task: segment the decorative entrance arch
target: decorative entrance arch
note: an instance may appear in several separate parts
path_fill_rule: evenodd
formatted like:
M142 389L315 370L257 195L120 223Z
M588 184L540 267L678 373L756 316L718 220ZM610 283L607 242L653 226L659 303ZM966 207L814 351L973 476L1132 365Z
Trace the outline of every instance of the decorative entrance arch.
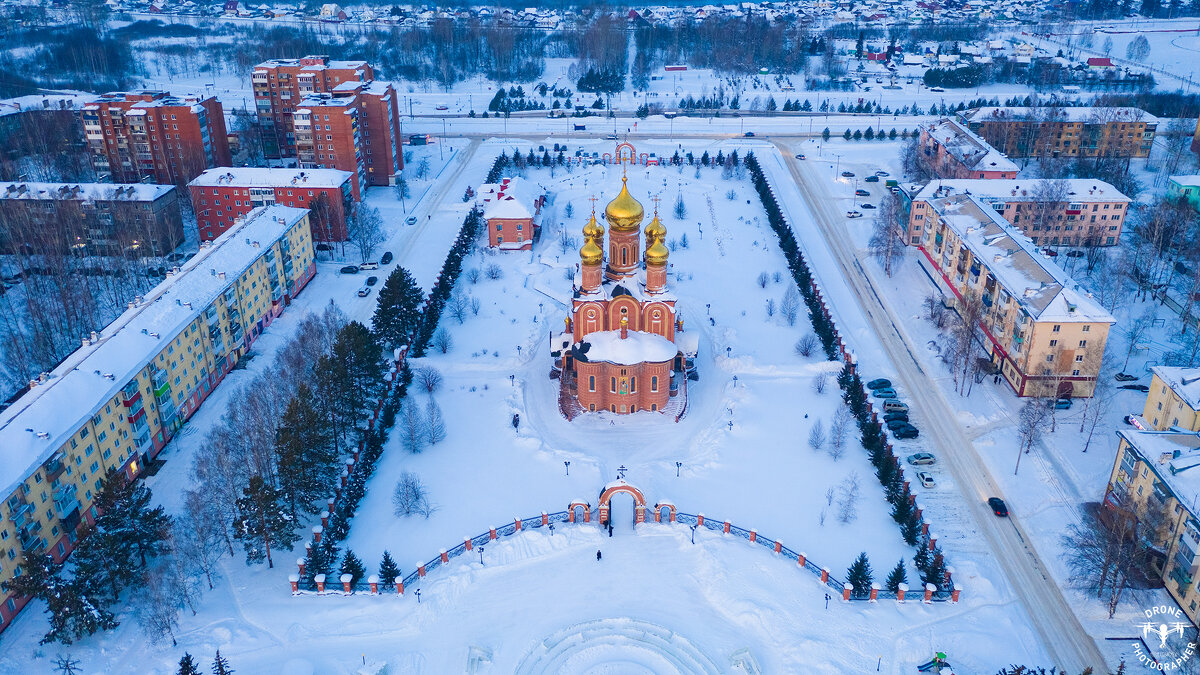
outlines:
M616 156L616 162L619 164L625 163L636 164L637 153L633 146L627 142L622 142L616 146L615 152Z
M665 509L668 513L668 521L666 522L672 523L676 522L676 508L673 503L665 500L662 500L654 506L654 512L655 522L662 522L663 512Z
M608 484L602 491L599 501L599 521L602 525L609 523L610 505L611 497L617 493L629 493L635 500L635 522L640 524L645 522L646 512L646 501L641 491L622 480L618 480Z
M582 511L582 522L586 523L590 522L590 505L580 500L573 500L568 507L568 521L572 523L580 522L577 514L581 508Z

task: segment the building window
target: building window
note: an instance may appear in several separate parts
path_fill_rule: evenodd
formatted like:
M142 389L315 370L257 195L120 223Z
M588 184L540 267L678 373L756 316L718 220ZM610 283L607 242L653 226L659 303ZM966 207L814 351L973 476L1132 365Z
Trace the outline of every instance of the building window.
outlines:
M1052 341L1051 339L1048 346L1053 347L1057 346L1058 342L1056 339L1052 339Z
M651 392L658 392L658 376L652 376L651 381Z
M636 380L636 376L630 378L630 393L637 393Z
M595 390L595 376L593 375L594 376L589 376L589 391L594 392Z
M1076 355L1075 358L1075 362L1083 362L1085 356L1081 355Z
M1072 372L1072 376L1076 376L1076 377L1080 376L1080 370L1073 370Z
M616 393L616 381L615 377L611 377L611 393Z
M1052 326L1052 332L1056 333L1060 332L1062 326L1057 324Z
M1046 362L1053 362L1054 360L1054 356L1055 355L1051 354L1046 356Z

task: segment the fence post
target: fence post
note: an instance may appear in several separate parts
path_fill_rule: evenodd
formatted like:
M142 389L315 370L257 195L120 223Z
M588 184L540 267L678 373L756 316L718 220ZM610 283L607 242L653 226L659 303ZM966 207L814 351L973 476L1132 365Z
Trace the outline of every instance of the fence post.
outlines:
M515 527L515 531L520 531L522 527L522 522L520 518L516 518L514 519Z
M325 591L326 575L322 574L317 574L314 578L317 588L317 593L322 593Z
M297 558L296 562L298 569L298 573L300 577L305 577L306 562L305 558Z
M449 562L448 554L445 549L441 549L439 552L441 563L445 564Z
M322 535L323 530L322 526L313 526L312 529L313 539L315 543L320 543Z
M952 603L958 603L961 589L956 585L951 592L951 599Z
M799 566L803 568L805 566L807 557L805 552L798 552L798 562Z
M353 577L352 575L347 573L340 576L340 580L342 584L343 590L344 593L349 594L352 592L351 585Z
M824 583L828 583L829 579L829 572L828 568L822 568L821 573L821 581Z
M326 527L328 526L328 522L330 515L330 511L324 511L320 514L321 526Z
M938 536L936 533L930 533L929 538L929 542L928 547L930 551L934 551L936 547L936 543Z
M751 543L755 543L757 538L757 534L755 529L751 529L749 535L749 540Z
M426 574L425 562L417 562L418 574L419 577L424 577Z
M497 539L497 532L495 527L491 527L489 531L489 536L491 540L493 540Z
M936 589L935 585L928 582L925 586L925 590L923 602L929 605L932 601L932 596Z
M905 601L905 597L908 590L907 584L900 583L898 587L897 592L897 600L898 604L903 604Z
M397 576L394 580L394 584L398 595L404 595L404 588L403 577Z
M470 537L465 537L464 540L465 550L469 551L473 550L473 546L472 541Z
M849 601L853 587L849 582L843 584L842 601Z
M729 521L725 520L723 526L723 533L729 533L731 525Z
M378 595L379 591L378 592L379 578L377 575L370 575L368 578L368 582L370 590L370 594L374 595Z
M870 589L869 603L876 603L878 599L878 594L881 586L877 583L872 583Z
M300 577L295 574L291 574L288 578L291 589L292 594L294 595L298 594L298 586Z
M777 540L774 543L774 552L778 554L779 553L781 553L782 544L781 541Z
M697 526L699 527L703 527L704 525L704 519L705 517L703 513L699 513L698 515L697 513Z

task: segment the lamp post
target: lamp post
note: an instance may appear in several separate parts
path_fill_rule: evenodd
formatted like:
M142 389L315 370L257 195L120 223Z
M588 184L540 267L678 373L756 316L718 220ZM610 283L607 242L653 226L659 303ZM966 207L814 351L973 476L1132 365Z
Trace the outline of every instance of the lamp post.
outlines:
M569 476L569 467L571 462L569 461L564 461L564 464L566 472L565 476Z
M680 475L680 471L682 464L681 462L677 461L674 463L676 464L677 472L677 477L681 476Z
M481 566L485 564L484 562L483 555L485 546L480 546L479 549L480 558Z
M694 546L695 541L694 540L695 533L697 528L697 524L694 524L690 526L691 532L691 542Z
M420 601L421 595L421 590L417 589L415 593L415 594L417 598L418 604L420 604L421 600Z

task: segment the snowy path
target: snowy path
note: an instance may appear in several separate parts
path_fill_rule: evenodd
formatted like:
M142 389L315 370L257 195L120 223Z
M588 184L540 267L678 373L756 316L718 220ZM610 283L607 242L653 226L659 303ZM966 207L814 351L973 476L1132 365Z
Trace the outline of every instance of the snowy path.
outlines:
M1085 631L1032 545L1018 518L998 519L985 507L987 497L1002 495L995 479L958 422L954 411L938 386L930 386L930 376L922 370L913 354L914 348L900 320L865 277L852 242L835 228L834 223L839 216L833 209L834 204L814 192L814 186L821 183L788 152L786 164L843 274L855 293L885 352L896 369L896 376L919 410L925 413L924 435L931 439L965 495L976 503L971 512L979 532L983 534L1016 593L1023 603L1055 664L1076 672L1090 666L1102 672L1106 664L1091 636ZM776 186L785 193L789 186Z

